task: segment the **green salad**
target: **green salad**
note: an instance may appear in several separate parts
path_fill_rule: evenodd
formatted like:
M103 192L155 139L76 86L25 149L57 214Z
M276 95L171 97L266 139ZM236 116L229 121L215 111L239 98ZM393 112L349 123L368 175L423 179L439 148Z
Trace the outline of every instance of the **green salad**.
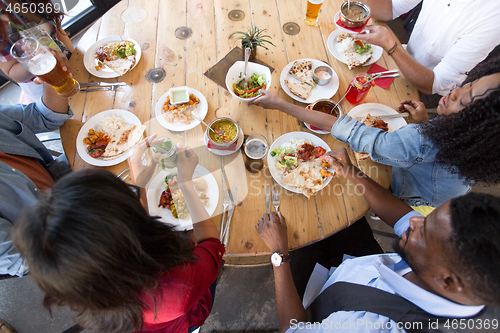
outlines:
M260 95L260 89L266 89L266 85L267 83L266 79L265 74L259 75L253 73L250 78L246 80L241 80L238 84L233 82L233 90L235 94L239 97L244 98L249 98L254 97ZM240 71L240 78L242 77L242 73Z
M135 55L136 53L136 51L134 47L134 43L129 41L124 41L117 47L116 52L116 54L121 58L123 59L126 58L131 55Z
M355 50L358 54L362 54L371 50L372 46L371 44L365 43L363 41L356 39L354 39L354 44Z

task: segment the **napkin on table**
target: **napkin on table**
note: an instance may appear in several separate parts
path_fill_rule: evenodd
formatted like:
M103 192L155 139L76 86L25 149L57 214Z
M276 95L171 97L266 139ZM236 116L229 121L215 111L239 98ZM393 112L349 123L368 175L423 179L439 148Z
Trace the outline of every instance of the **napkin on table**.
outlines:
M393 76L388 78L379 78L374 80L375 84L380 87L384 89L388 89L388 88L393 81L394 80ZM372 74L387 71L385 68L374 63L369 69L366 74Z

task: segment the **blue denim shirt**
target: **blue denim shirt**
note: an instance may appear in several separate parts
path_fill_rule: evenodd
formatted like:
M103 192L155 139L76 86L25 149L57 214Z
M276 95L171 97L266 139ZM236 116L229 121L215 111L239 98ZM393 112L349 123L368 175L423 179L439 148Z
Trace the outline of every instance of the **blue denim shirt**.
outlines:
M7 154L26 156L35 158L47 169L55 180L63 173L67 172L69 166L61 161L53 159L50 153L34 134L55 130L73 115L70 109L67 114L54 113L40 101L27 105L0 105L0 151ZM23 207L36 200L40 193L35 184L25 175L21 172L0 161L0 274L23 275L28 269L20 255L13 247L10 236L11 229Z
M383 130L367 126L346 115L342 115L331 129L331 134L339 140L349 143L353 150L357 152L369 153L373 161L392 166L392 179L391 186L393 193L408 204L413 206L426 205L436 207L450 199L467 193L471 188L456 174L452 174L447 167L436 162L436 156L438 149L433 142L423 135L419 125L411 124L402 127L394 132L384 132Z

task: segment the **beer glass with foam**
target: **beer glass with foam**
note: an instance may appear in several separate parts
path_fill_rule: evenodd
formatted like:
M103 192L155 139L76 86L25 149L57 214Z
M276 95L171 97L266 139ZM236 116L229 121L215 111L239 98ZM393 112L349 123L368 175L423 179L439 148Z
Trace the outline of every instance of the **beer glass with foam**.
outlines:
M80 87L78 82L69 76L69 73L63 70L62 66L55 56L51 54L48 48L43 45L36 39L32 37L28 37L18 40L11 48L11 53L12 57L24 66L32 74L39 77L53 87L59 95L66 97L70 97L79 91Z
M266 139L263 135L259 134L252 134L246 139L244 151L246 156L245 165L248 171L252 173L256 173L262 170L264 163L263 161L267 153L268 143Z
M325 0L308 0L306 14L304 20L307 25L314 26L317 24L318 20L319 12L324 1Z

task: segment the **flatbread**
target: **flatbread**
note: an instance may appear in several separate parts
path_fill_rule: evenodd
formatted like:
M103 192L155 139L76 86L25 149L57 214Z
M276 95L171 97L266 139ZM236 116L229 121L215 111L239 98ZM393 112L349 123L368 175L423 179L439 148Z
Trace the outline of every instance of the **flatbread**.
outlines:
M369 113L368 113L361 122L366 125L372 127L376 128L376 122L372 115ZM358 161L366 160L366 159L370 158L370 154L366 153L360 153L356 152L355 155Z
M359 54L355 50L355 43L353 38L346 33L341 33L337 38L338 43L337 48L342 57L347 64L350 70L354 69L354 68L362 66L366 64L371 60L372 56L372 50Z
M110 140L104 152L101 156L106 160L109 160L117 158L133 147L136 143L140 141L146 128L146 125L128 125L122 117L115 115L111 115L102 118L97 128L97 131L106 133L110 139Z
M313 79L312 61L308 60L303 60L299 61L296 61L290 69L289 72L290 75L300 81L307 84L311 85L312 87L316 86L316 85Z
M301 98L305 100L309 97L313 88L312 86L306 83L300 82L301 83L291 82L287 80L283 80L292 93Z
M135 65L136 59L135 55L131 55L125 58L121 58L116 54L116 50L122 43L115 42L113 43L107 43L99 47L96 51L94 57L101 63L105 65L118 74L122 75L129 71Z
M319 191L323 188L324 180L321 174L322 167L321 166L322 162L318 160L312 160L306 162L300 163L297 168L285 175L282 182L283 184L293 186L297 188L309 199L315 192Z

